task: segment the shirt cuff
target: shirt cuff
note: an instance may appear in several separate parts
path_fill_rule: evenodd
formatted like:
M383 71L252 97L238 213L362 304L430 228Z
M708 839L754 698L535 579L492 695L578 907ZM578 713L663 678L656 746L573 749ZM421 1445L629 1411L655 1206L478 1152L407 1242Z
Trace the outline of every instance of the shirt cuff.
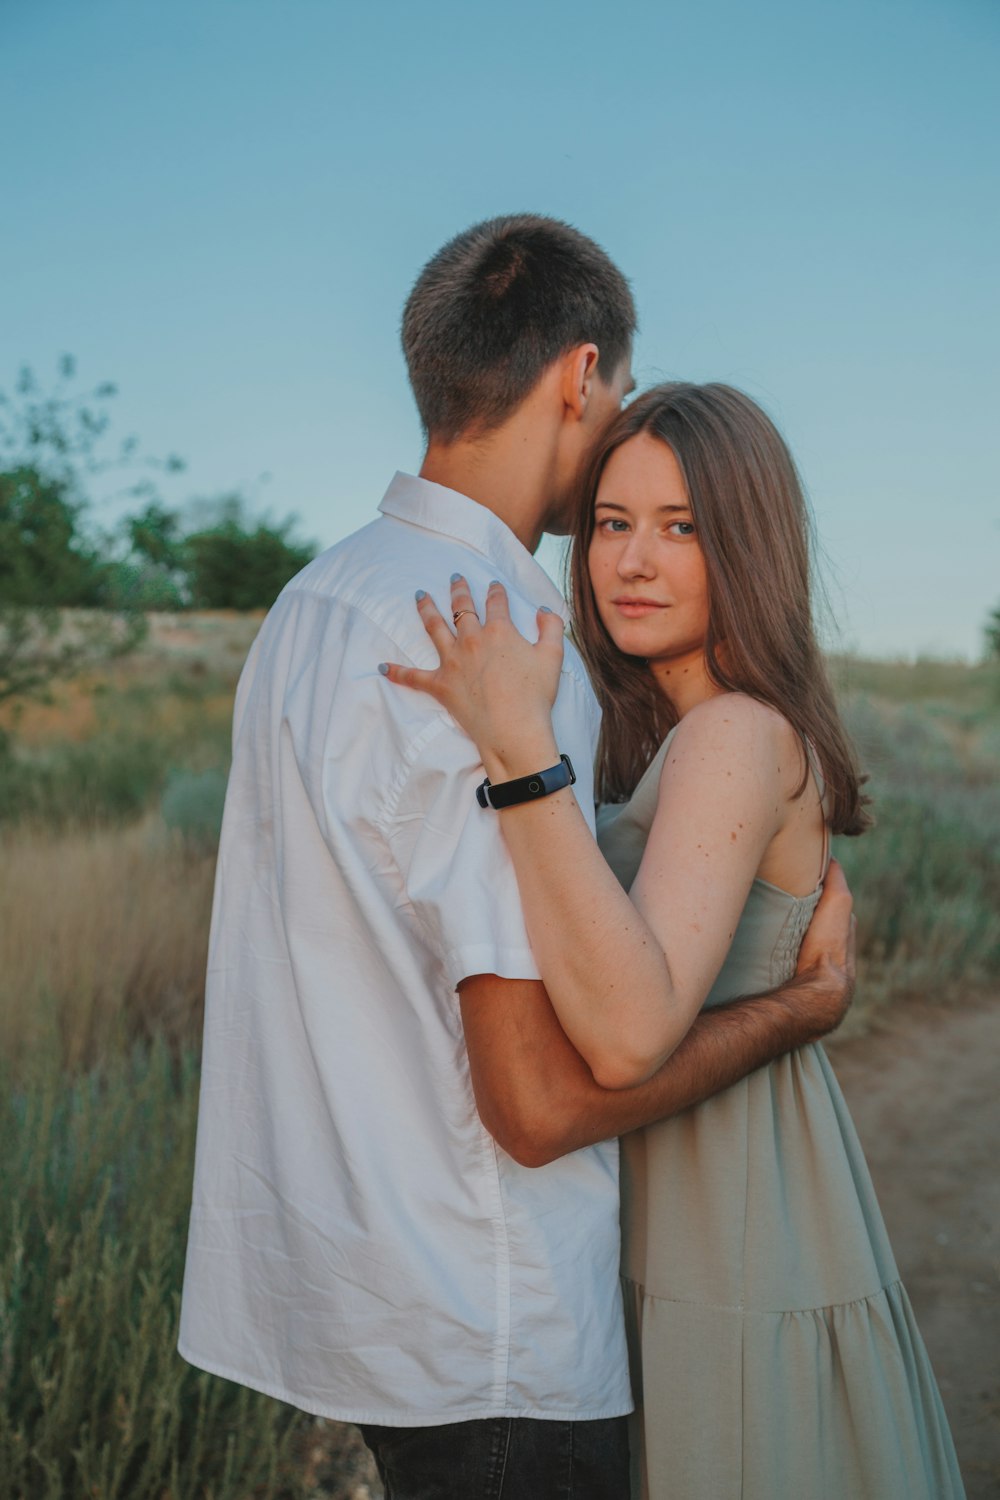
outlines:
M448 951L444 958L444 965L449 984L456 990L462 980L478 974L494 974L506 979L540 980L541 976L531 948L498 947L485 943L478 945L465 946Z

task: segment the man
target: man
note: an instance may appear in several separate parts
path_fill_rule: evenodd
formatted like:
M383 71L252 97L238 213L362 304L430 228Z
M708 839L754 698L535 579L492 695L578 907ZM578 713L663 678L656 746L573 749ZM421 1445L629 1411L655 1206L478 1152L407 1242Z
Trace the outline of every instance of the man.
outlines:
M191 1362L320 1414L361 1423L391 1500L434 1496L622 1500L628 1489L624 1417L631 1407L618 1280L617 1135L692 1104L839 1022L849 990L849 895L837 888L820 908L797 979L783 991L703 1016L659 1075L635 1090L602 1091L558 1027L535 967L497 817L474 797L483 773L473 746L430 698L397 692L377 673L379 661L436 664L412 597L460 570L480 603L492 578L505 582L514 618L527 632L540 604L563 612L563 601L531 555L544 529L563 531L574 481L593 438L627 393L635 313L627 283L600 248L568 226L529 215L479 224L445 246L420 275L404 312L403 346L429 444L420 477L395 477L374 523L314 561L283 590L252 648L238 690L210 951L200 1122L180 1347ZM578 656L568 651L554 714L559 741L577 766L579 802L590 817L598 712Z

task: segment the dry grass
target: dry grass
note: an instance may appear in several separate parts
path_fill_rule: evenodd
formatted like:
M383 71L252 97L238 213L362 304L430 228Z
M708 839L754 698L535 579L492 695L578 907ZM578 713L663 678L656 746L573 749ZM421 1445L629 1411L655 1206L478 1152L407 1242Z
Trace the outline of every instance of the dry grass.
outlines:
M167 833L152 814L136 825L62 831L22 827L4 839L0 876L0 1140L4 1148L0 1184L9 1214L0 1213L0 1407L0 1493L32 1500L36 1493L66 1500L85 1491L115 1498L244 1500L251 1493L263 1500L371 1500L380 1493L369 1457L355 1428L303 1418L291 1409L190 1369L176 1355L177 1311L194 1141L197 1071L214 857ZM15 1379L30 1345L33 1375Z
M138 1040L161 1036L172 1046L194 1044L199 1037L215 858L167 835L157 820L148 818L137 825L57 833L25 827L5 836L0 878L0 1054L12 1062L39 1051L56 1050L60 1064L70 1071L86 1068Z
M14 753L0 769L6 824L0 822L0 1436L0 1494L27 1500L101 1493L111 1500L293 1500L369 1500L380 1492L356 1429L317 1421L185 1366L176 1353L176 1318L190 1188L205 964L214 869L211 829L216 779L225 773L233 687L259 620L212 615L157 618L140 655L112 664L100 676L61 686L49 704L29 706L14 723ZM167 831L164 816L187 835Z

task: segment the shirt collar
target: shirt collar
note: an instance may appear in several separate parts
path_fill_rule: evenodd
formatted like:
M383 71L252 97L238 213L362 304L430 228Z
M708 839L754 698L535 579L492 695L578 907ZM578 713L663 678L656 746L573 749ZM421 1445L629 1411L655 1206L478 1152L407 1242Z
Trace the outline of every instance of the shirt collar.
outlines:
M567 605L555 584L505 523L486 507L454 490L417 476L397 471L379 506L381 513L465 544L488 559L499 575L509 578L527 598L549 607L567 621Z

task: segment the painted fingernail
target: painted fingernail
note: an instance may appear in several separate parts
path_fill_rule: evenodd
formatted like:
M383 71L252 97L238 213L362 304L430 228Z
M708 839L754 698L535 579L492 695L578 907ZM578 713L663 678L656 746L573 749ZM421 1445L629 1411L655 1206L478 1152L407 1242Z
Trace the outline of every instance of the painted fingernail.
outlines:
M542 605L544 606L540 606L540 612L545 613L554 613L548 606Z
M415 592L415 597L418 602L422 600L426 597L426 591L419 589Z
M500 580L495 579L490 582L489 588L497 587L502 587Z
M457 572L452 574L450 580L453 584L462 580L462 575Z
M384 662L378 663L378 670L380 674L387 676L389 672L389 665Z

